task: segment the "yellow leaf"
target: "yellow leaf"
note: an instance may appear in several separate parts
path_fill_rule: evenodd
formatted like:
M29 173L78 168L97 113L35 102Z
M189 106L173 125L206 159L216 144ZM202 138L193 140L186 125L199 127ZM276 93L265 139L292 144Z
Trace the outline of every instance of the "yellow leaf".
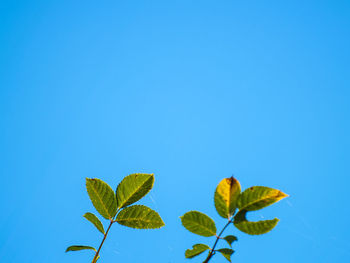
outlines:
M237 200L241 192L241 187L239 181L237 180L233 177L229 178L226 178L221 181L218 185L215 192L214 197L214 201L216 209L220 216L224 218L230 218L234 213L236 209L236 206Z

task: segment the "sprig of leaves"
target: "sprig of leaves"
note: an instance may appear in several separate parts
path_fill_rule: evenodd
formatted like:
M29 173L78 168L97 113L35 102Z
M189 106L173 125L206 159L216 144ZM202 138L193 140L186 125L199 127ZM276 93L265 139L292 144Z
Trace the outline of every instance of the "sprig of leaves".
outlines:
M154 182L154 174L143 174L139 173L126 176L119 184L115 193L109 185L100 179L86 178L86 188L91 201L97 212L104 218L109 221L109 225L106 231L104 230L104 226L97 216L89 212L83 215L89 221L103 234L103 238L97 251L94 247L88 246L75 245L67 248L66 251L92 250L96 253L91 263L96 263L100 256L100 251L111 227L116 222L121 225L137 229L156 229L165 226L163 221L157 212L146 206L142 205L136 205L130 206L142 198L152 189Z
M228 220L228 221L218 235L215 222L209 216L197 211L191 211L186 213L181 217L182 225L189 231L195 234L206 237L216 236L215 242L212 248L205 244L195 244L192 249L185 250L185 258L192 258L197 256L209 249L209 253L203 263L207 263L217 251L220 253L231 263L231 255L235 252L232 249L232 243L238 240L236 236L230 235L222 237L223 233L228 226L232 224L238 229L243 232L252 235L258 235L266 233L272 230L277 224L279 220L277 218L270 220L266 220L254 222L247 220L246 215L248 212L262 209L288 196L279 190L267 187L259 186L254 186L249 188L242 192L239 181L233 177L223 179L218 185L214 194L214 202L216 210L220 216ZM220 239L225 240L231 248L225 248L215 249Z

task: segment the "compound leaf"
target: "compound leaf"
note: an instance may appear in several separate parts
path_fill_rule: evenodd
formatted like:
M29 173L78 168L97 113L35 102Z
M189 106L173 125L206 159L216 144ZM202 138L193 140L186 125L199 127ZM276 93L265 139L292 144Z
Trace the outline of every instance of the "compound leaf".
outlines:
M68 247L65 252L73 251L86 250L94 250L96 253L96 249L94 247L88 246L75 245Z
M105 233L103 225L99 219L92 213L89 213L89 212L83 215L88 221L90 221L102 234L106 234Z
M200 212L196 211L192 211L185 213L181 218L182 224L186 229L195 234L203 236L208 237L216 235L216 228L215 223L211 218L204 214Z
M214 203L217 211L220 216L224 218L230 218L234 213L236 209L236 203L239 196L241 192L241 187L239 181L237 180L233 177L229 178L226 178L221 181L218 185L215 192L214 197Z
M227 236L223 238L230 246L231 248L232 246L232 244L233 242L238 240L236 236L230 235Z
M199 255L205 251L210 249L210 247L204 244L196 244L192 246L192 249L187 249L185 252L185 257L188 258L192 258Z
M146 206L140 205L135 205L133 206L127 207L120 211L115 221L122 225L133 228L140 229L153 229L160 228L165 225L163 221L157 212L153 210Z
M234 219L234 225L241 231L248 234L253 235L257 235L264 234L272 230L277 224L279 220L277 218L270 220L256 221L258 222L247 221L246 216L247 211L243 210L243 211L238 212Z
M125 177L118 186L116 192L117 201L118 205L118 208L122 208L127 206L136 202L146 195L152 188L154 183L154 174L149 174L135 173L137 174L132 174Z
M231 261L231 256L234 252L234 250L227 248L224 248L216 250L221 253L230 263Z
M267 187L259 186L254 186L247 189L243 192L240 195L237 202L237 205L240 210L252 211L261 209L270 205L288 196L288 195L284 193L279 190Z
M106 183L99 179L92 179L86 178L86 185L87 191L92 202L97 211L106 219L111 219L115 216L117 209L117 205L116 198L114 192L110 186Z

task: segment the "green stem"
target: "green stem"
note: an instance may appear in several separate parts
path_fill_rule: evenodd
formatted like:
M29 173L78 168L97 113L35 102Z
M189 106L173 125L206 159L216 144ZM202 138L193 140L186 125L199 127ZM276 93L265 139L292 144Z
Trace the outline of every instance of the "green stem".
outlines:
M208 256L203 263L208 263L211 258L214 254L215 250L215 248L224 231L231 222L232 224L232 219L229 219L228 223L227 223L216 238L216 240L214 244L212 249L210 251Z
M112 225L114 223L113 220L111 220L108 228L104 235L104 236L100 245L93 259L92 263L95 263L97 260L99 256L99 253L105 240Z

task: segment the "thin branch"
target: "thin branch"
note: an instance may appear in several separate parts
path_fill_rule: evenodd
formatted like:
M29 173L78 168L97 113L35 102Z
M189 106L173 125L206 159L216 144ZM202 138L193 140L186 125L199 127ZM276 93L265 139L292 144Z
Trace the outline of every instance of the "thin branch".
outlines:
M92 263L95 263L97 260L99 256L99 253L106 238L111 227L114 222L115 221L111 220L108 228L104 235L104 236L100 245L93 259Z
M210 251L208 256L203 263L208 263L211 258L215 253L215 248L220 238L221 239L222 239L221 236L222 235L224 231L231 222L232 224L232 219L229 219L228 223L226 224L219 234L220 235L216 235L216 240L211 250Z

